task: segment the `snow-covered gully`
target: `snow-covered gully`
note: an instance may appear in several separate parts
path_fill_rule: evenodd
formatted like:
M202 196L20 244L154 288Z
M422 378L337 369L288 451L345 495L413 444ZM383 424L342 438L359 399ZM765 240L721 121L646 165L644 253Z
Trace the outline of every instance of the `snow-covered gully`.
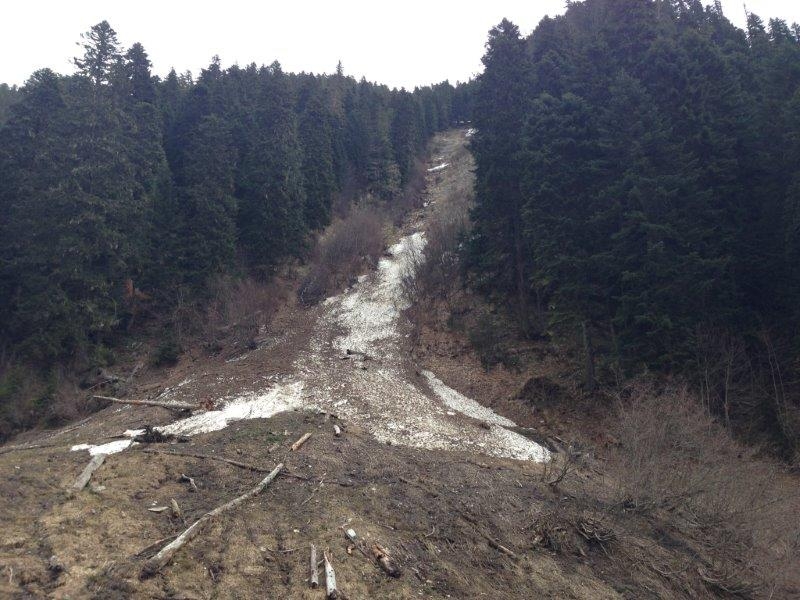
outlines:
M357 425L382 442L418 448L470 452L505 458L541 462L551 458L546 449L510 429L515 423L449 387L431 372L418 370L410 361L402 314L405 307L402 289L403 277L413 275L414 258L424 249L425 237L420 230L401 237L380 262L376 272L360 278L357 284L342 294L327 299L322 307L310 345L295 362L293 374L264 391L222 399L217 410L202 412L161 427L162 432L189 436L222 429L234 422L245 419L266 418L283 411L297 409L320 410L337 414L346 423ZM131 445L135 431L128 431L125 439L98 446L83 444L72 448L94 454L119 452ZM443 164L428 170L440 174L449 164Z

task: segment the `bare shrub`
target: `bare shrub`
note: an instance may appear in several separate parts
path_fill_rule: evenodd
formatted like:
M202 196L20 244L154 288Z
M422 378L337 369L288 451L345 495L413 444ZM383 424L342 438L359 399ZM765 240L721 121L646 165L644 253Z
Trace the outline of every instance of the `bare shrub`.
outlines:
M424 196L424 191L426 184L426 163L419 158L416 158L402 191L390 202L390 208L392 221L397 225L401 224L409 212L420 207Z
M227 276L221 276L212 283L212 299L207 306L204 322L204 335L206 346L213 350L221 349L224 340L243 346L252 347L260 336L264 335L279 303L278 284L274 281L266 283L251 278L237 279Z
M368 207L357 207L347 217L335 220L319 238L308 273L301 284L299 292L299 300L306 305L313 304L323 298L325 294L347 283L351 283L356 274L375 265L384 248L384 221L376 209Z
M643 510L665 510L692 530L700 532L716 561L714 571L707 574L707 583L744 590L777 589L785 584L786 561L795 561L800 529L793 515L797 496L796 481L787 481L775 465L758 459L754 450L741 446L724 431L684 386L672 385L661 391L639 381L631 387L629 401L620 404L616 434L621 443L612 460L612 464L623 504Z

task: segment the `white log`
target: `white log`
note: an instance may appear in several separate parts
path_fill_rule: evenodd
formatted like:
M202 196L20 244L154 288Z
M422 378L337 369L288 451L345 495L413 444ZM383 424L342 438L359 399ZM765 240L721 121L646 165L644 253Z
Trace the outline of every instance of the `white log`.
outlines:
M122 399L112 397L97 395L91 396L96 399L108 401L114 403L134 405L153 406L176 410L196 410L200 408L200 406L193 404L177 402L167 402L152 400L144 400Z
M310 578L310 584L312 588L317 588L319 585L318 562L317 561L317 550L315 545L311 543L310 552L310 569L311 573Z
M307 432L309 433L306 433L300 438L291 446L291 450L294 451L298 450L311 436L311 432Z
M83 489L89 481L92 475L103 463L108 454L98 454L93 457L89 463L84 469L71 487L69 491L74 494Z
M254 488L242 495L206 513L170 543L144 564L143 575L151 575L156 573L170 562L176 553L188 542L198 535L204 525L221 514L235 507L249 499L261 493L275 478L284 467L281 462Z
M326 581L326 597L330 600L334 600L340 597L336 585L335 572L329 558L327 551L323 553L324 560Z

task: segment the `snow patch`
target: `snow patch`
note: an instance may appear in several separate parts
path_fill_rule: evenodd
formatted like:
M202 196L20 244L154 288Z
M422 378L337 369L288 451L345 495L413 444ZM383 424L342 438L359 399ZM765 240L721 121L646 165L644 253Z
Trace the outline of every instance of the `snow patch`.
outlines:
M476 132L476 129L472 128L469 128L466 132L465 137L470 138L468 137L472 137Z
M99 454L114 454L123 451L133 444L133 438L138 435L144 433L145 429L138 429L134 430L126 430L123 434L127 439L116 440L105 444L95 445L84 443L75 445L71 447L71 451L75 451L88 450L91 456Z
M220 409L199 413L156 429L166 434L183 435L190 436L224 429L232 422L249 419L268 418L278 413L302 407L302 394L304 383L298 382L289 384L283 385L277 385L265 392L260 393L254 392L224 401Z
M94 456L100 454L106 454L106 455L118 453L126 449L134 443L131 439L122 439L99 445L79 444L71 447L71 451L88 450L91 456Z
M443 170L449 166L449 163L443 163L441 164L427 169L427 172L431 173L432 172L437 172Z
M338 302L335 312L337 322L348 332L334 341L335 348L342 351L352 350L374 356L378 342L397 337L397 323L399 312L407 307L402 300L401 288L402 280L414 267L416 258L425 246L424 233L418 232L403 238L389 249L390 258L384 258L379 261L377 277L374 282L369 279L359 282L351 292L330 299L325 304L332 305Z
M495 413L489 408L482 405L474 400L463 395L457 391L449 387L440 380L430 371L422 371L422 373L427 380L431 388L434 392L448 407L465 415L488 423L505 427L514 427L517 425L513 421Z

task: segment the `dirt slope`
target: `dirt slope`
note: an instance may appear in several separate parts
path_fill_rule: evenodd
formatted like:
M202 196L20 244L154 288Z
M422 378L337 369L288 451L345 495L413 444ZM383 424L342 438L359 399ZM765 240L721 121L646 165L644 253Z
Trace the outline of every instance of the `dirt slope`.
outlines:
M154 395L163 400L214 401L218 409L181 419L165 408L110 406L88 420L45 436L28 436L33 449L0 449L0 598L323 598L325 592L308 587L308 544L330 551L341 590L349 598L627 598L700 597L711 594L687 572L668 574L654 566L693 553L690 542L658 547L662 534L657 523L642 522L623 545L603 533L604 481L591 471L573 473L558 487L547 485L561 458L538 443L542 434L516 427L510 417L527 426L530 409L520 402L493 403L500 415L449 387L437 377L435 359L422 366L413 362L402 316L401 279L421 245L426 210L413 215L376 271L342 294L308 311L289 307L280 316L281 331L270 344L247 354L212 363L184 361ZM279 461L287 468L264 493L213 522L155 577L140 578L143 561L156 550L140 552L154 542L178 533L201 514L251 489ZM427 204L444 201L453 178L471 177L464 130L444 133L434 141ZM401 578L388 578L374 562L348 546L346 528L354 528L360 539L386 547L404 570ZM190 436L188 442L176 444L131 444L124 431L158 424L163 432ZM87 489L70 498L64 491L88 462L90 452L111 452ZM443 373L438 374L460 390L483 389L479 369L466 369L462 383ZM256 466L260 472L209 459L168 454L178 452L225 457ZM179 504L184 519L149 511L153 506L168 506L172 498ZM307 431L313 436L298 452L289 451L291 444ZM144 397L153 386L141 386L130 397ZM182 473L195 479L197 490L181 480ZM586 490L594 490L591 503L586 501Z

